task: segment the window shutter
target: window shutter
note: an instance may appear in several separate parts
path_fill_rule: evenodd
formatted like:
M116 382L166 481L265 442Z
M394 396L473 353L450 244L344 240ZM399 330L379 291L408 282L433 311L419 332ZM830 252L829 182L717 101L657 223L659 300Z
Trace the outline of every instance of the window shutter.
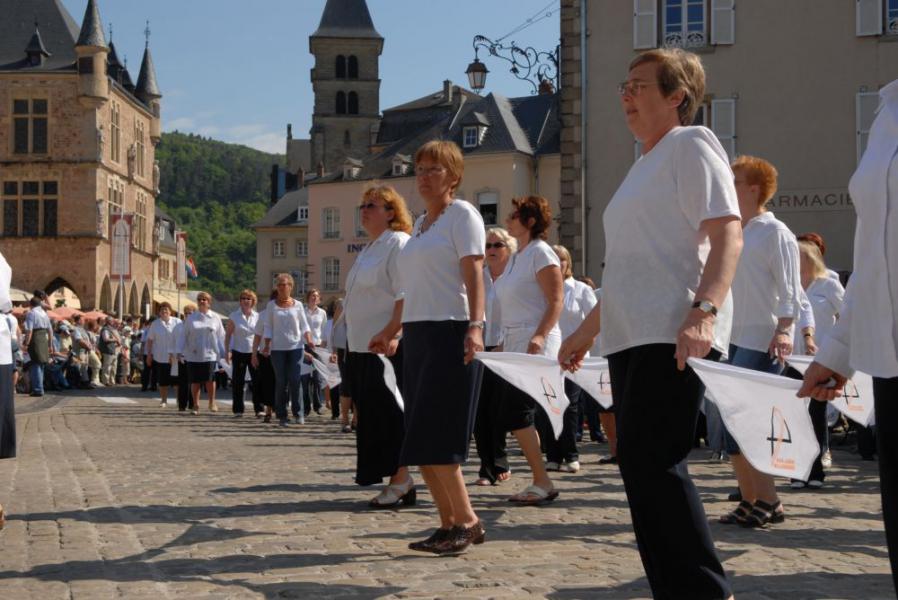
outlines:
M866 148L870 131L879 103L879 94L876 92L861 92L856 95L856 134L857 162L859 163Z
M711 5L711 45L729 45L735 43L735 0L712 0Z
M657 47L657 0L634 0L633 44L634 49L645 49Z
M736 154L736 99L720 99L711 101L711 118L712 124L711 128L726 151L731 160L735 158Z
M873 36L883 34L883 7L882 0L856 0L856 36Z

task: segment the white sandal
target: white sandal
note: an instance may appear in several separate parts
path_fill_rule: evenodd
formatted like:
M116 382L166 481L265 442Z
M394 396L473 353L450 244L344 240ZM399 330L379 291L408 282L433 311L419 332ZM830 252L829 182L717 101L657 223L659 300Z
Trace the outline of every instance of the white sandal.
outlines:
M402 484L387 485L378 495L369 502L369 507L377 509L395 508L400 505L411 506L416 504L416 491L413 480L410 476L406 483Z
M536 485L530 485L518 493L508 498L508 501L522 505L539 505L551 502L558 497L559 493L556 489L546 490Z

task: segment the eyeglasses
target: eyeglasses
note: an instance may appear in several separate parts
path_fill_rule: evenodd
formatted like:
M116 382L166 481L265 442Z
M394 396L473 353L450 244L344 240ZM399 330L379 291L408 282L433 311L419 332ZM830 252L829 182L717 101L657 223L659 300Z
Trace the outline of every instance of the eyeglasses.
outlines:
M288 287L292 287L292 284L288 282L279 282L275 285L278 287L286 286Z
M486 243L485 247L487 250L495 248L495 249L499 249L507 247L507 245L503 242L498 242L494 243Z
M372 202L370 202L365 204L361 204L359 207L360 210L372 210L381 206Z
M629 96L634 98L639 96L644 89L651 86L660 85L658 82L625 81L619 84L617 89L621 96Z
M428 167L424 167L416 166L415 171L416 176L427 176L440 175L446 172L445 167L440 166Z
M209 302L211 301L207 298L203 297L196 300L199 302Z
M250 297L242 297L241 296L240 301L252 301L252 298Z

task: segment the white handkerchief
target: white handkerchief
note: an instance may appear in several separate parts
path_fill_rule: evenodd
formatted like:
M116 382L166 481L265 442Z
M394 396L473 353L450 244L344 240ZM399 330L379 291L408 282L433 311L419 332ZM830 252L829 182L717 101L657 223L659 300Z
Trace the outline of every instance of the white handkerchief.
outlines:
M582 367L574 373L565 372L564 376L578 385L604 408L609 409L613 405L608 363L605 358L584 358Z
M386 356L378 354L378 356L384 365L384 381L386 386L391 392L393 394L399 408L404 412L404 402L397 381L395 371L391 362Z
M832 401L832 405L846 416L865 427L873 425L875 419L874 408L873 381L871 376L857 371L854 377L846 382L842 397ZM787 358L787 363L791 365L797 370L804 374L813 360L812 356L793 355Z

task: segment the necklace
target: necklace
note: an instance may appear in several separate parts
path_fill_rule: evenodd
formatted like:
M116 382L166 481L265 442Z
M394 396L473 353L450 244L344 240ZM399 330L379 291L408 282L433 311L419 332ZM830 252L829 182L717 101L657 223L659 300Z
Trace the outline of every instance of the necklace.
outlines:
M453 200L443 208L430 224L426 224L427 218L426 216L421 226L415 236L417 238L428 231L433 227L449 206L450 206L455 202Z

